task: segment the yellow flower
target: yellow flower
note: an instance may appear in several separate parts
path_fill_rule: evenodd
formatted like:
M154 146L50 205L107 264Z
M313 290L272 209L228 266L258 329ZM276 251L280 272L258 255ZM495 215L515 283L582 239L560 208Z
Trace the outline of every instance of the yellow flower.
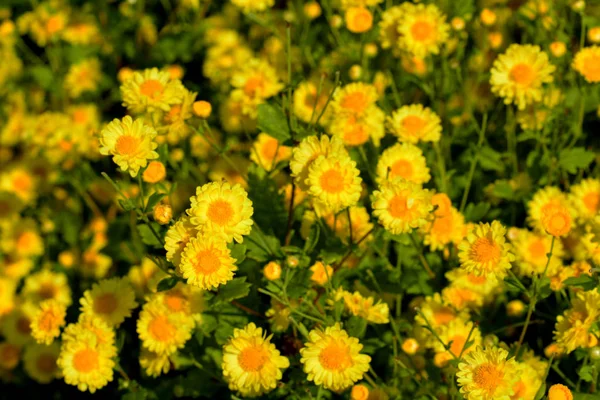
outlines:
M101 78L100 62L96 59L88 59L90 60L85 60L71 66L64 80L64 85L70 97L75 98L79 97L84 92L96 91Z
M512 44L507 51L496 59L492 67L490 83L494 94L503 98L506 105L514 102L521 111L530 104L541 101L543 84L552 82L555 68L549 61L546 53L542 52L539 46L529 45Z
M258 12L262 12L273 6L275 1L273 0L231 0L231 3L238 7L245 13Z
M430 326L438 332L439 328L447 325L452 321L458 318L468 320L468 313L463 308L460 312L452 307L441 297L439 293L436 293L432 296L427 296L423 302L419 305L418 309L419 313L415 317L415 337L429 347L434 347L437 340L429 330L422 328L422 326Z
M223 359L222 366L224 379L228 382L230 390L238 391L243 397L257 397L274 389L282 376L282 369L289 367L289 360L281 354L270 341L272 335L267 337L261 328L257 328L253 322L242 329L234 329L233 336L223 345Z
M140 365L145 371L148 376L156 378L162 374L168 373L170 369L170 364L169 356L165 354L160 354L152 352L145 348L142 348L140 353L139 360Z
M117 350L111 351L103 345L99 345L96 335L92 332L80 329L74 337L63 341L57 363L61 370L67 384L76 386L80 391L84 391L88 390L92 393L108 384L113 378L113 373L114 361L112 360L113 354Z
M204 291L200 288L179 282L177 285L167 291L165 291L153 294L149 301L160 303L168 308L172 313L180 312L191 316L197 321L201 321L201 312L205 309L204 302Z
M169 112L171 105L180 104L186 92L181 82L177 79L171 79L170 74L165 71L161 71L156 68L152 68L134 72L128 79L124 81L120 88L124 106L134 113L139 114L146 112L151 113L158 111Z
M32 219L25 218L17 220L13 223L5 225L3 231L2 240L0 247L4 250L5 254L13 254L17 258L26 258L35 257L43 254L44 250L44 243L42 238L39 233L39 229L36 222Z
M265 315L269 320L271 327L272 331L277 332L285 332L289 328L290 322L291 308L276 300L272 298L271 301L271 308L268 309ZM296 301L291 299L291 305L296 306Z
M38 194L37 188L38 184L38 180L30 171L30 170L22 166L11 166L0 173L0 189L2 190L16 195L21 202L25 203L29 203L35 200Z
M306 182L309 186L308 193L321 205L330 212L336 213L348 207L355 205L358 201L362 190L360 172L356 167L356 163L348 157L330 157L320 156L310 164L308 177Z
M330 84L322 84L320 94L318 86L311 82L301 82L294 91L293 96L293 110L295 115L302 121L306 123L315 122L321 113L325 110L319 122L320 125L325 125L329 120L331 113L331 107L325 108L330 90L331 92Z
M64 273L51 272L50 270L45 269L27 276L21 294L26 301L36 304L44 300L55 299L60 303L68 307L72 303L71 292L67 277Z
M352 228L352 238L354 242L362 238L373 228L373 224L371 223L369 214L365 207L359 206L354 206L349 208L350 216L350 220ZM326 223L344 243L348 244L350 240L350 230L347 212L342 212L336 216L333 212L323 217ZM368 243L369 237L361 243Z
M345 20L346 26L349 31L353 33L363 33L371 30L373 23L373 16L371 12L366 8L362 7L351 7L346 10L345 16Z
M352 314L364 318L368 321L377 324L384 324L389 323L389 306L385 303L378 301L376 304L374 297L364 297L357 291L351 293L340 288L335 294L334 300L344 299L343 300L345 308Z
M518 378L513 387L514 394L511 396L511 400L516 400L520 399L525 400L533 400L535 397L542 384L542 377L540 377L539 372L529 365L521 362L522 363L517 363L517 372Z
M231 83L240 99L242 107L242 113L256 119L257 113L257 106L278 93L283 89L283 84L280 82L275 69L265 60L256 58L252 58L241 65L233 73L231 79Z
M517 236L512 241L514 247L517 264L520 273L527 275L539 274L543 273L548 260L547 255L550 251L552 239L546 235L541 235L525 230L519 230ZM548 275L553 275L552 271L559 269L562 265L562 258L564 254L562 243L559 241L555 241L552 257L548 269Z
M253 143L250 158L254 162L258 165L269 171L276 167L279 162L288 160L291 156L291 148L282 144L276 139L265 133L260 133L257 137L256 141Z
M458 384L460 387L460 393L468 400L510 400L513 393L513 387L518 378L517 371L517 364L514 358L507 360L508 352L500 348L487 348L483 349L479 347L465 356L464 361L458 364L459 372L456 373Z
M399 28L406 9L409 8L408 3L403 3L400 5L387 8L381 15L381 20L379 23L379 40L383 49L393 48L395 52L399 46L400 35Z
M5 341L0 343L0 369L7 371L14 369L18 364L20 360L21 354L21 347Z
M369 396L369 390L366 386L361 384L358 384L353 386L350 394L350 400L368 400Z
M303 191L307 191L310 186L306 183L309 173L309 167L320 155L330 158L337 157L348 157L348 154L341 139L335 136L330 138L329 136L323 134L320 138L314 135L307 137L301 141L299 145L295 146L292 151L292 158L290 162L291 176L295 178L295 182Z
M235 262L236 260L231 257L230 252L225 241L219 237L205 235L201 235L191 239L185 248L181 256L180 270L187 283L208 290L216 288L220 285L222 285L233 279L234 273L237 269Z
M577 211L578 217L584 222L590 222L597 216L600 211L600 180L598 179L589 178L581 181L578 184L571 186L570 190L569 199Z
M158 161L153 161L149 163L142 176L144 182L151 183L157 183L164 179L166 175L166 170L165 166L162 162Z
M227 182L212 182L196 188L196 195L190 198L191 206L186 212L190 217L190 222L203 234L220 236L228 241L234 240L240 244L243 240L242 236L250 233L253 222L251 218L253 214L252 202L248 198L247 192L238 184L232 185Z
M60 344L55 342L47 347L47 345L33 344L26 347L24 352L23 359L24 369L28 376L40 384L48 384L53 380L60 377L60 371L58 367L57 362L60 352Z
M334 272L333 268L329 265L324 265L321 261L317 261L314 265L310 267L312 273L311 280L321 286L325 285L332 277Z
M137 332L144 348L160 355L169 355L175 353L178 349L183 348L186 342L190 339L192 331L195 325L194 319L190 316L182 312L172 312L168 307L161 303L155 302L149 302L144 305L137 321Z
M17 282L15 280L4 277L0 277L0 317L2 317L13 309L15 304L15 297Z
M574 209L572 210L566 194L562 193L557 187L547 186L537 191L531 200L527 203L528 215L527 220L529 225L536 231L540 233L545 233L545 229L542 223L542 219L545 214L547 214L547 211L555 207L566 207L569 211L569 215L575 215Z
M414 5L411 4L404 7L401 21L398 26L398 30L400 34L399 45L401 49L419 58L423 58L430 54L438 54L440 50L441 45L446 42L448 36L449 26L446 21L446 16L440 11L438 7L432 4L427 5L421 4Z
M461 359L464 359L465 356L475 350L477 346L481 345L482 340L481 333L478 327L473 327L473 322L460 319L455 319L439 329L437 333L443 343L451 346L447 351L438 339L433 349L436 353L435 360L438 366L445 366L447 362L462 355ZM466 348L467 338L469 342L473 342L470 347Z
M96 345L103 348L107 357L112 357L116 356L117 352L115 345L115 331L102 319L94 315L85 314L81 313L77 323L67 325L61 337L64 342L73 341L77 341L78 336L82 331L94 333Z
M567 386L560 384L556 384L551 386L548 392L548 400L573 400L573 396L570 390Z
M395 179L397 180L384 182L380 189L373 192L373 215L378 218L379 223L392 234L400 234L410 232L412 229L421 227L427 223L427 218L433 207L431 203L431 193L428 189L423 189L417 184L399 179Z
M276 280L280 278L281 276L281 270L282 272L281 266L278 262L274 261L271 261L263 267L263 274L267 280Z
M592 46L581 49L576 55L573 61L572 67L583 76L588 83L595 83L600 82L600 46Z
M432 251L444 249L442 248L451 243L457 244L461 242L464 237L465 222L464 217L460 212L453 207L451 207L450 211L441 215L437 215L437 210L433 219L421 228L421 232L425 233L424 242L425 245L429 245Z
M459 245L459 256L461 267L477 276L487 276L491 275L501 279L507 275L507 270L511 268L511 262L514 261L514 256L510 251L510 245L505 241L506 229L497 220L490 223L481 223L473 229Z
M111 279L106 279L94 284L91 290L86 290L80 300L82 313L97 316L104 320L109 326L118 327L126 318L130 316L133 309L137 307L135 299L135 294L128 279L115 277Z
M456 289L467 290L475 295L471 302L474 304L466 304L467 307L472 306L480 307L489 300L493 300L493 295L502 290L501 280L496 279L494 275L482 276L478 276L468 272L462 268L456 268L446 273L446 277L451 284L442 291L442 298L457 307L461 305L454 301L450 301L450 298L444 290L449 289ZM460 292L455 292L455 294L460 295ZM463 294L467 294L465 291Z
M304 366L304 372L308 374L308 380L327 389L338 391L344 390L363 378L364 373L368 370L371 359L368 355L360 354L360 351L363 347L357 338L351 337L337 324L324 330L318 329L312 330L309 334L309 342L300 350L301 362Z
M379 147L381 139L385 136L384 122L385 120L385 113L375 105L369 107L367 111L363 116L359 117L353 114L343 113L340 114L334 113L329 128L329 133L342 139L345 145L350 146L359 146L365 144L371 139L375 146Z
M580 347L589 347L589 336L593 328L594 324L600 316L600 294L597 289L584 292L578 292L576 297L571 301L571 307L561 315L557 317L554 334L555 341L561 348L564 352L569 353ZM596 336L600 333L596 330Z
M40 303L40 307L33 316L30 326L31 330L31 334L38 344L50 345L60 334L60 328L65 325L66 310L66 306L60 303L56 300L46 300Z
M25 303L14 309L3 318L0 327L2 333L7 341L18 346L23 346L31 342L32 342L31 330L30 326L33 318L33 313L36 311L33 305Z
M541 223L546 233L556 237L567 235L571 229L572 222L572 218L567 207L559 205L551 205L553 206L543 208L542 214Z
M400 178L419 184L427 183L430 179L429 168L427 167L426 160L422 152L418 147L408 143L398 143L384 151L380 157L377 166L377 183L380 184L389 179Z
M158 147L154 139L158 133L152 127L145 125L142 119L133 120L130 116L126 116L121 120L115 119L101 131L100 143L101 147L99 150L102 155L112 155L115 163L120 167L122 171L128 171L132 177L137 176L139 169L146 166L149 160L155 159L159 157L158 153L154 150Z
M188 216L184 216L170 227L166 233L165 240L166 259L171 262L177 267L180 265L181 255L186 246L191 238L196 237L199 233L191 223Z
M430 109L418 104L404 106L393 112L387 120L388 129L401 141L414 144L421 142L436 142L440 140L442 127L440 118Z
M362 83L351 83L340 89L336 89L331 105L335 115L352 115L356 117L361 117L367 113L376 102L378 99L377 89L373 85Z

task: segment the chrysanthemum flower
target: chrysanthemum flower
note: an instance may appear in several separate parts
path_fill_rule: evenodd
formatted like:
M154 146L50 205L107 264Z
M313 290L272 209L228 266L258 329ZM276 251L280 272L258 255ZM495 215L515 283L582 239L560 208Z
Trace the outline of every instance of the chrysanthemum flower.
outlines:
M573 68L583 76L588 83L595 83L600 82L600 46L592 46L581 49L576 55L572 63Z
M71 65L64 80L64 87L71 98L77 98L84 92L95 91L97 88L101 78L101 74L100 63L98 59L93 58Z
M30 304L21 304L19 307L15 308L3 317L2 324L0 324L0 330L8 342L20 346L27 345L33 341L31 334L31 324L34 312L36 311L35 307Z
M327 102L328 96L331 90L330 84L323 84L320 93L319 92L318 86L311 82L301 82L294 91L293 96L293 110L295 115L302 121L306 123L315 122L323 110ZM332 108L328 106L320 119L319 124L324 125L328 123Z
M569 199L576 209L578 217L584 222L589 222L599 214L600 210L600 180L598 179L589 178L582 181L575 185L571 186L570 190Z
M425 233L424 240L424 244L430 246L431 250L440 250L450 243L458 244L464 237L464 229L465 225L464 216L457 210L453 207L451 207L450 211L439 216L437 212L441 209L436 210L434 218L421 228L421 232Z
M345 208L355 205L358 201L362 190L360 172L356 167L356 163L348 157L330 157L320 156L309 166L309 174L306 182L309 186L308 193L329 211L335 213L340 211Z
M573 395L568 387L564 385L560 384L554 384L549 388L548 395L548 400L573 400Z
M404 106L393 112L387 120L388 129L403 142L415 144L419 142L436 142L440 140L442 127L440 118L430 109L419 104Z
M366 208L361 206L354 206L349 209L353 240L355 242L369 232L373 228L373 224L370 221L370 216ZM349 243L350 237L350 230L347 212L344 212L337 215L333 213L323 216L325 222L344 243ZM362 241L362 243L368 243L368 238Z
M196 195L190 198L191 206L186 212L190 217L190 222L203 234L220 236L229 241L234 240L240 244L243 240L242 236L250 233L253 222L251 218L253 213L253 207L247 193L239 184L231 185L227 182L212 182L196 188Z
M92 393L108 384L113 378L113 373L114 361L112 360L113 354L103 346L99 346L96 335L91 331L80 330L73 339L63 341L57 363L61 370L67 384L76 386L80 391L84 391L88 390Z
M30 325L32 337L40 344L50 345L60 334L60 328L65 324L66 306L60 303L56 300L46 300L41 303L39 308L34 315Z
M395 179L397 180L384 182L380 189L373 192L373 215L378 218L379 223L387 230L393 234L400 234L410 232L412 229L421 227L427 223L427 216L433 208L431 201L431 193L428 189L423 189L417 184L399 179Z
M115 119L102 130L100 134L100 141L101 147L99 150L102 155L113 155L113 161L120 167L122 171L128 171L132 177L137 176L139 169L146 166L149 160L155 159L159 157L158 153L155 151L157 144L154 139L158 133L152 127L145 125L142 119L133 120L130 116L126 116L121 120Z
M86 314L80 313L77 323L72 323L66 326L61 337L63 342L72 341L76 341L82 331L94 333L96 346L104 348L104 352L109 356L112 357L116 356L117 352L115 345L115 331L101 318L95 315Z
M194 285L206 290L213 289L233 279L234 273L237 269L235 261L232 257L225 241L219 237L205 235L201 235L191 239L185 248L181 256L180 271L189 284Z
M419 305L418 309L419 313L415 317L415 336L423 343L430 347L434 347L437 340L429 330L422 328L422 326L430 326L437 331L441 327L448 325L452 321L458 318L468 320L469 316L467 311L463 309L460 312L449 305L447 301L443 300L439 293L436 293L432 296L427 296L423 302Z
M149 302L144 305L137 322L137 332L144 347L149 350L160 355L166 354L167 355L175 353L178 349L183 348L186 342L190 339L195 323L192 317L181 312L173 312L163 304L155 302Z
M401 23L397 26L400 34L399 43L400 48L415 56L422 58L430 54L438 54L441 46L448 38L449 25L447 24L445 15L433 4L426 5L422 4L412 5L404 7Z
M380 184L385 180L397 178L401 178L419 184L427 183L430 179L429 168L427 167L426 160L422 152L418 147L408 143L398 143L384 151L380 157L377 166L377 183Z
M362 83L352 83L336 90L331 105L335 115L353 115L356 117L360 117L364 115L371 106L375 104L378 99L378 95L376 89L373 85Z
M290 162L291 176L295 178L296 183L302 190L307 191L309 187L306 182L309 174L309 167L318 157L322 155L329 158L338 157L349 157L342 141L338 136L330 137L324 134L320 138L315 135L307 137L301 141L299 145L295 146L292 151L292 159Z
M0 367L2 370L9 371L15 368L18 364L20 360L21 356L21 347L12 343L5 341L0 342Z
M245 13L258 12L262 12L270 8L274 5L274 0L231 0L232 4L233 4L239 8Z
M179 282L178 284L169 290L153 294L149 301L161 303L174 313L179 312L192 316L196 321L201 321L201 312L205 309L204 302L204 291L197 287Z
M231 83L240 98L243 114L256 118L257 114L257 106L278 93L282 90L283 84L280 82L275 69L265 59L253 58L238 67L231 76Z
M437 333L442 342L450 347L447 351L438 339L433 349L436 353L434 360L437 366L442 367L446 365L449 361L462 355L463 357L476 349L482 342L481 332L477 326L473 327L473 322L458 318L451 321L446 325L440 328ZM473 342L467 349L466 347L468 337L468 342Z
M361 384L357 384L352 387L350 395L350 400L368 400L369 396L369 392L370 392L367 386Z
M312 273L311 280L319 285L323 286L332 278L334 271L330 265L325 265L322 261L317 261L314 265L310 267Z
M233 336L223 345L223 359L222 366L224 379L229 383L229 388L234 391L238 391L243 397L255 397L271 391L276 387L277 383L282 377L282 369L289 367L289 360L281 354L270 341L272 335L267 337L261 328L257 328L254 323L250 323L243 329L234 329Z
M519 230L517 236L511 241L513 244L519 272L526 275L539 274L543 273L548 261L547 255L550 251L552 239L547 235L541 235L525 230ZM564 253L561 241L555 241L548 271L549 275L553 275L551 271L558 269L562 266L561 260Z
M115 278L103 280L93 285L91 290L86 290L80 300L82 313L87 314L95 315L101 318L110 326L118 327L127 317L131 316L131 311L138 306L135 300L135 294L127 278L123 278L115 277Z
M166 259L171 262L177 267L180 265L181 254L191 238L196 237L199 233L195 228L193 224L189 221L189 217L184 216L175 223L169 227L165 237L165 241Z
M567 207L559 205L552 205L543 209L542 212L541 224L545 232L556 237L567 235L571 229L573 219Z
M60 343L56 342L50 345L32 344L27 346L24 351L23 360L24 369L28 376L40 384L45 384L49 383L60 376L60 371L58 367L57 362L60 352Z
M250 157L251 160L268 171L272 170L279 162L287 160L291 157L291 148L282 144L276 139L269 135L261 132L252 146Z
M406 9L409 8L408 3L402 3L401 5L389 7L381 13L381 20L379 23L379 40L383 49L393 48L394 50L398 50L400 35L399 28Z
M36 304L44 300L55 299L60 303L68 307L72 303L71 292L67 277L64 273L53 272L47 269L44 269L36 273L30 275L26 277L21 294L26 301Z
M300 350L301 362L304 366L304 372L308 374L308 380L327 389L338 391L344 390L360 380L368 369L371 358L359 352L363 347L357 338L348 336L347 332L341 328L339 324L323 329L312 330L309 334L309 342Z
M549 186L541 189L536 192L531 200L527 204L528 215L527 220L528 224L535 230L540 233L545 233L544 227L542 224L542 218L548 209L559 206L569 208L569 214L573 216L576 215L574 210L570 209L571 205L568 200L567 195L561 192L559 188L553 186Z
M142 367L148 376L155 378L161 375L169 372L171 363L170 364L169 356L165 354L160 354L152 352L147 349L142 347L139 359L140 366Z
M335 136L341 138L346 146L359 146L364 144L371 140L376 147L380 146L380 141L385 135L384 123L385 119L385 115L383 111L373 104L367 110L362 117L357 117L356 115L344 113L338 114L333 114L331 123L328 128L330 133Z
M137 71L122 84L120 88L123 100L123 105L134 113L139 114L146 112L151 113L158 111L168 112L171 105L180 103L185 93L185 89L180 81L176 79L172 79L167 71L161 71L156 68L152 68L141 71Z
M525 363L519 362L517 365L517 372L518 378L513 387L514 394L512 395L511 399L534 399L542 384L542 379L539 375L540 371L536 371L533 367ZM545 369L541 370L545 372Z
M459 363L458 367L459 371L456 374L460 392L468 400L511 400L511 396L514 394L513 387L518 379L517 370L517 362L513 359L507 360L508 352L500 348L487 348L483 349L480 347L465 356L463 362Z
M555 341L562 350L569 353L580 347L585 348L589 346L590 333L592 333L594 324L600 316L600 294L597 289L589 291L578 292L576 297L572 300L570 308L564 312L564 314L557 317L554 334ZM596 330L596 336L600 333Z
M507 51L496 59L492 67L490 83L492 87L492 92L504 99L505 104L515 103L519 109L523 110L528 105L541 100L543 84L553 82L552 74L555 70L554 66L549 63L548 56L538 46L528 45L512 44Z
M367 8L363 7L351 7L346 10L345 15L345 20L346 26L349 31L353 33L363 33L371 30L373 23L373 15Z
M497 220L490 223L481 223L472 230L462 242L458 245L460 262L462 268L478 276L484 276L493 275L500 279L507 275L507 270L511 268L511 262L514 261L514 256L510 251L510 245L505 241L506 229Z
M268 318L271 325L271 330L275 332L285 332L289 328L290 322L289 318L292 312L291 308L284 304L272 298L271 301L271 309L270 307L264 315ZM297 302L292 299L290 304L294 307L297 307Z
M343 300L345 308L352 314L364 318L371 323L380 324L389 323L389 307L386 303L378 301L376 304L374 297L363 297L357 290L353 293L344 290L340 288L335 294L333 298L334 301Z

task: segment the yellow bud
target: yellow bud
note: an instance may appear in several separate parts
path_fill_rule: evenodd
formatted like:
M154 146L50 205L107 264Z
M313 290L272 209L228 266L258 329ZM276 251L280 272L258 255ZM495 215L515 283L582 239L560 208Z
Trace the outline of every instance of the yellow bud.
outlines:
M169 74L171 79L182 79L184 74L184 71L182 66L174 64L175 65L170 65L166 67L166 70Z
M378 52L378 48L376 44L371 42L366 44L365 43L364 50L365 54L370 57L372 57L376 56Z
M210 116L212 111L212 107L210 103L206 101L197 101L193 103L193 110L196 116L200 117L201 118L206 119Z
M545 356L548 358L553 357L551 356L557 357L562 354L562 350L561 349L556 343L552 343L545 348L544 351Z
M369 397L369 390L366 386L361 384L358 384L353 386L351 391L350 398L352 400L367 400Z
M571 392L567 386L560 384L556 384L551 386L548 392L548 400L572 400L573 396Z
M129 79L132 75L133 77L134 72L131 68L127 67L122 67L118 72L117 76L118 80L122 83Z
M359 65L352 65L349 71L349 77L353 80L359 80L362 74L362 67Z
M66 250L59 253L58 257L58 261L62 266L66 268L70 268L74 265L75 261L75 256L73 252L68 250Z
M343 20L341 16L336 14L337 15L333 15L330 20L330 25L334 28L340 28L343 22Z
M495 12L487 8L486 8L484 9L483 9L480 15L481 20L484 25L489 26L494 25L497 20L497 16Z
M271 280L276 280L280 278L281 276L282 271L281 267L278 262L272 261L265 265L263 269L263 273L266 279Z
M159 224L164 225L168 224L172 218L172 209L170 205L166 204L157 204L153 210L153 217Z
M0 24L0 37L5 37L13 33L15 29L15 26L13 22L9 20L7 20Z
M315 1L307 3L304 6L304 12L307 17L312 20L317 18L321 15L322 11L321 6Z
M587 36L589 41L595 44L600 43L600 27L592 27L588 32Z
M558 41L556 41L551 43L549 47L551 52L553 56L558 58L563 56L566 52L566 47L565 43Z
M419 350L419 343L413 338L408 338L403 341L402 345L402 349L406 354L413 355Z
M585 10L585 8L586 4L584 0L577 0L572 3L571 6L572 9L577 12L581 12L581 11Z
M368 31L372 28L373 24L373 16L371 12L366 8L362 7L351 7L346 11L345 16L345 20L347 29L351 32L356 33L363 33Z
M518 317L522 315L525 311L525 304L520 300L511 300L507 305L507 315L511 317Z
M151 183L155 183L159 182L165 178L166 174L166 169L163 163L159 161L151 161L148 165L142 176L144 182Z
M178 162L182 160L185 156L183 149L179 148L177 148L170 152L172 160Z
M492 48L495 49L499 48L502 44L503 40L503 35L499 32L492 32L488 34L488 39Z
M451 21L451 25L454 30L457 31L462 31L465 27L465 21L463 18L459 17L454 17Z

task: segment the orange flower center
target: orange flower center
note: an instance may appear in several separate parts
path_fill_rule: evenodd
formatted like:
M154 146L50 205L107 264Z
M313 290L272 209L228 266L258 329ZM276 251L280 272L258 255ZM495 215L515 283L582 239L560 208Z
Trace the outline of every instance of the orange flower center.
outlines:
M244 371L249 372L256 372L260 371L263 367L269 360L269 356L263 347L258 345L254 345L247 348L240 352L238 356L238 362L240 366Z
M402 120L402 125L405 130L412 136L420 136L421 131L425 126L425 120L417 116L413 115L409 115Z
M433 25L427 21L418 21L411 26L411 32L413 39L421 42L430 41L434 40L435 33Z
M88 118L88 117L87 113L83 110L76 110L75 112L74 110L72 117L74 122L78 124L84 124L87 122Z
M366 108L368 104L368 100L363 92L353 92L348 94L342 99L341 104L342 107L351 111L355 113L362 113Z
M12 181L12 184L15 189L22 192L27 191L31 188L32 184L32 178L25 174L22 174L15 176Z
M323 173L320 178L319 182L322 189L326 192L334 194L342 192L344 188L344 181L343 176L339 170L331 168Z
M8 344L2 346L0 354L1 359L3 360L3 364L8 365L14 366L18 363L19 357L20 352L18 347L14 345L6 343Z
M544 244L542 240L538 239L536 240L535 240L529 245L528 249L530 254L531 254L532 258L537 259L542 258L546 259L546 249Z
M388 208L391 215L395 218L405 218L415 204L414 198L407 197L402 194L397 194L390 200Z
M18 249L23 250L27 250L34 243L37 238L36 234L32 232L23 232L19 237L16 244L17 244Z
M75 353L73 357L73 365L75 369L79 372L84 373L88 373L92 371L97 369L99 365L99 355L97 351L89 348L85 348Z
M319 361L323 368L332 371L342 371L352 366L353 363L349 353L349 349L346 344L333 342L323 349L319 355Z
M54 298L55 295L57 291L57 289L53 284L49 283L43 283L40 287L39 291L38 292L39 297L45 300Z
M149 324L148 329L153 338L161 342L166 342L175 336L176 328L170 323L165 315L161 315L155 317Z
M253 76L247 80L243 88L244 92L247 96L253 97L263 92L266 85L265 81L262 76Z
M110 314L117 309L118 303L116 296L112 293L106 293L97 297L94 301L94 311L100 314Z
M166 295L164 301L167 307L173 311L178 312L183 310L186 303L186 300L183 294L179 292L173 292L175 293L170 293Z
M39 329L46 332L49 332L59 325L59 321L57 316L50 310L47 310L41 317L38 326Z
M499 260L501 255L499 246L492 239L488 237L484 237L482 238L478 238L472 246L470 253L471 259L477 262L482 263L486 263L490 262L497 263Z
M391 167L391 173L393 176L397 176L401 177L405 179L409 179L413 174L413 168L410 162L403 160L397 160Z
M535 78L535 74L532 68L528 65L524 63L519 63L512 67L509 74L510 79L514 82L523 86L530 86L532 82L533 82Z
M261 149L261 153L264 159L265 159L269 161L273 160L276 156L281 150L281 149L277 140L273 138L269 138L263 145Z
M523 381L519 380L514 386L513 389L514 393L511 397L511 400L514 399L519 399L526 398L526 391L527 387Z
M139 139L129 135L123 135L118 138L115 147L116 151L121 155L132 155L136 150L139 143Z
M213 251L209 250L205 250L198 253L196 257L195 268L196 272L207 275L207 274L211 274L217 271L221 265L221 262L217 254Z
M56 368L56 359L53 355L47 354L42 354L37 358L36 365L37 369L42 372L46 374L50 374L54 372Z
M600 80L600 59L597 57L588 57L584 60L583 67L583 75L591 81L596 81Z
M468 274L467 277L468 281L474 284L480 285L485 283L487 279L483 276L477 276L472 274Z
M46 29L49 34L52 34L57 32L61 30L64 26L63 19L59 16L52 16L47 20L46 25Z
M590 192L583 197L583 202L587 209L592 213L596 213L598 210L600 202L600 193L596 192Z
M346 129L344 133L344 141L347 145L354 146L358 146L367 142L369 137L369 135L367 131L363 125L349 125Z
M452 337L451 336L450 341L452 341L452 343L450 347L450 351L456 356L460 355L466 343L466 337L465 337L461 335L456 335Z
M25 316L21 316L17 321L16 327L17 327L18 332L24 335L30 335L31 331L30 325L31 321L26 317Z
M493 394L497 388L500 384L504 375L503 372L490 363L486 363L476 367L473 373L473 379L476 384L479 388L483 389L489 394Z
M230 223L233 217L234 213L233 207L228 201L222 200L216 200L211 202L208 208L207 215L210 220L214 223L220 226L224 226Z
M159 81L154 79L150 79L143 82L140 86L140 90L141 94L153 100L159 99L163 92L164 88L163 84Z

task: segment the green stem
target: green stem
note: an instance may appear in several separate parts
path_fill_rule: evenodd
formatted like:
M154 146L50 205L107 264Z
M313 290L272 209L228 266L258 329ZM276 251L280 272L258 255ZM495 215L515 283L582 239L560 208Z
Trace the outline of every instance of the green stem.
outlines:
M431 269L428 263L423 254L423 252L419 245L417 243L412 233L409 233L408 237L409 236L414 247L417 253L419 259L423 267L431 279L435 279L435 274Z
M487 126L488 113L485 113L483 119L482 125L479 131L479 138L476 151L471 161L471 163L467 183L464 190L459 210L462 214L465 208L474 174L477 164L479 160L479 156L484 139Z
M434 142L433 146L436 154L437 160L438 169L440 177L440 183L439 188L442 193L447 193L446 171L445 162L440 146L440 142Z

